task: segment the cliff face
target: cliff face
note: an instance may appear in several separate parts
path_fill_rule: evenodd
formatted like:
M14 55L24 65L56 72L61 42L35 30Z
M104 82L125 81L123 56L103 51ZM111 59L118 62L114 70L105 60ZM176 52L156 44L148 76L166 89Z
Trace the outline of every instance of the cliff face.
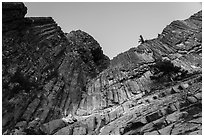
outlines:
M202 113L201 109L202 103L202 92L201 88L202 82L202 26L202 13L201 11L191 16L189 19L181 21L174 21L163 30L162 34L159 34L157 39L147 40L137 47L120 54L111 61L111 65L90 82L87 85L87 96L81 100L80 106L77 112L78 115L85 115L89 116L84 123L85 125L89 120L92 124L87 124L88 128L88 134L133 134L201 134L201 128L202 122L201 117ZM154 66L158 66L158 65L163 67L165 72L161 72L157 73L153 71ZM158 75L166 73L166 71L171 75L163 75L163 77L158 77ZM162 66L162 63L169 66L168 67ZM171 71L171 65L175 70ZM89 133L89 127L93 131Z
M23 3L3 3L3 26L2 31L3 36L2 40L3 44L2 59L2 76L3 86L2 90L3 108L3 132L11 133L11 130L15 129L19 129L18 125L28 128L22 133L29 134L34 134L39 133L38 126L55 119L60 119L67 116L70 113L74 115L81 99L81 95L85 90L85 86L88 81L99 73L109 65L109 58L103 54L101 48L94 38L86 33L79 30L66 35L51 17L24 17L27 11L27 9Z
M103 135L114 134L202 134L202 64L202 13L201 11L193 15L188 19L181 21L174 21L163 30L162 34L159 34L157 38L151 40L147 40L138 46L118 55L110 61L108 57L104 55L99 43L91 36L84 32L79 30L68 33L63 33L60 28L52 18L48 17L24 17L27 10L25 6L21 3L3 3L2 54L2 81L3 85L2 92L3 97L2 118L3 134L64 134L73 135L99 134Z

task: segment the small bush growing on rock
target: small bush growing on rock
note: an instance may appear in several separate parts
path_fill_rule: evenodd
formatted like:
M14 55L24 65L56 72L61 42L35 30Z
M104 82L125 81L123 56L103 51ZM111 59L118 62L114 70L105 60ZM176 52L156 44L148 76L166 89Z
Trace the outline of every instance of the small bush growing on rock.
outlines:
M149 77L153 80L157 80L161 78L166 78L171 80L172 81L176 80L174 79L179 79L179 77L182 78L180 77L184 77L187 72L187 71L182 70L181 67L175 66L171 61L167 60L161 60L157 61L153 66L152 64L151 69L153 72L153 76L151 76Z
M142 44L145 42L145 41L142 35L140 35L140 38L138 42Z

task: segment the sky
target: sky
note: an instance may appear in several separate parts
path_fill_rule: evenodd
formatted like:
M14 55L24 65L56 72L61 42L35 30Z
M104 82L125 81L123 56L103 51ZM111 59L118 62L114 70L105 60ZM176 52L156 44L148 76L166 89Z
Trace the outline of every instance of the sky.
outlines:
M193 14L201 10L202 8L202 4L197 2L194 3L190 2L180 2L182 3L174 2L163 2L165 3L157 2L110 2L75 2L26 2L25 4L28 9L27 17L34 16L42 16L46 17L50 16L56 21L63 31L68 33L73 30L77 30L79 29L86 32L95 38L98 42L102 48L104 53L111 59L121 52L124 52L133 47L138 46L139 35L142 35L144 39L149 39L156 38L159 33L161 33L164 28L174 20L183 20L189 18Z

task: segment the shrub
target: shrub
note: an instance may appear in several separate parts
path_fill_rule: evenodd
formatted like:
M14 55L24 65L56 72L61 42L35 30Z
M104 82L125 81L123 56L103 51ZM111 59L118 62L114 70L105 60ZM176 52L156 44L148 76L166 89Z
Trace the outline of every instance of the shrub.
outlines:
M142 35L140 35L140 38L138 42L142 44L146 41L144 40Z
M166 77L166 78L171 80L172 82L174 78L175 79L178 78L179 74L180 76L184 76L186 73L186 71L182 70L181 67L175 66L171 61L167 60L161 60L157 61L153 66L152 64L151 69L153 72L153 76L151 76L149 77L153 80L158 80L158 79Z

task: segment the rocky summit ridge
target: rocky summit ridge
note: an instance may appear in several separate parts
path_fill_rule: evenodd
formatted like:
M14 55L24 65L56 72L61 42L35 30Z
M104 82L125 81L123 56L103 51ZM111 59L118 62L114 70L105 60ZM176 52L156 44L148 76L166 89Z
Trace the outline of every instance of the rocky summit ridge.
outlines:
M166 27L158 37L150 40L146 40L139 45L115 57L111 60L104 54L100 45L92 36L80 30L64 33L54 20L50 17L24 17L28 10L23 3L8 3L3 2L2 5L2 134L22 134L26 135L35 134L68 135L181 135L189 135L202 134L202 10L187 19L174 21Z

